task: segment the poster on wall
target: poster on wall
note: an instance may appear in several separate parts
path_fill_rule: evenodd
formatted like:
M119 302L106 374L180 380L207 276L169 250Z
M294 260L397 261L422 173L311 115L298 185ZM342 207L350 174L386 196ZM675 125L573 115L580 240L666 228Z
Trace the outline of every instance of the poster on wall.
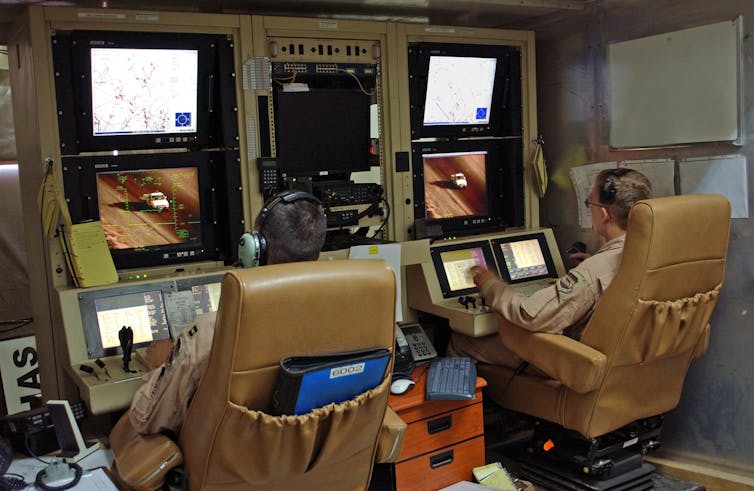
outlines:
M11 339L0 342L0 361L3 390L8 414L13 414L38 407L42 404L37 350L34 335L20 338Z

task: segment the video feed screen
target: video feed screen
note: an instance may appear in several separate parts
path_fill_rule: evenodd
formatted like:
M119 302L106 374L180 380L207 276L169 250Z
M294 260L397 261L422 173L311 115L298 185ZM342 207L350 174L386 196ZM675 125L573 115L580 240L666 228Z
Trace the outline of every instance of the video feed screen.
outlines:
M493 239L493 247L498 258L498 262L507 281L511 283L516 283L549 277L553 278L557 276L547 242L543 234L530 235Z
M99 213L105 235L111 250L132 249L148 249L152 247L201 241L201 224L198 167L178 167L158 169L126 170L96 173L96 179Z
M468 125L489 124L497 62L496 58L446 56L431 56L429 62L423 124L427 126L442 125Z
M471 216L488 215L488 204L486 167L487 151L482 151L427 154L422 155L423 163L425 209L427 219L441 219Z
M101 48L92 47L90 51L91 61L92 136L137 135L172 133L197 133L198 70L199 51L190 49Z
M470 267L477 265L496 272L493 256L488 241L475 242L432 247L431 252L432 258L444 298L475 292L476 286L470 273Z
M119 331L125 326L130 327L133 333L133 341L134 347L154 340L165 339L170 337L165 309L160 290L149 291L98 298L94 300L98 328L102 349L120 348Z

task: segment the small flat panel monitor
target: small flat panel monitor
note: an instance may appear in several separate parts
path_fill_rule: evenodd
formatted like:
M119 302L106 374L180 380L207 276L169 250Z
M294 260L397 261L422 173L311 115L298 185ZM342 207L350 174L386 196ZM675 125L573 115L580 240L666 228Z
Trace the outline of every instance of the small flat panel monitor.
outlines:
M89 360L107 356L121 355L122 351L118 334L122 327L127 326L133 330L133 349L148 345L151 341L170 338L170 333L163 296L173 288L169 281L150 284L83 292L79 294L79 304Z
M176 281L176 287L179 292L186 291L192 294L195 315L218 311L221 289L221 283L224 273L207 277L200 277L185 279L180 279Z
M288 92L281 90L275 91L275 139L277 146L277 162L280 170L292 176L317 176L324 172L342 174L370 170L370 130L371 98L360 90L352 89L321 89L313 88L305 92Z
M538 233L493 239L492 246L503 276L506 281L512 284L547 278L557 278L558 276L547 241L543 233Z
M445 299L477 292L477 288L469 271L472 266L479 265L497 273L489 241L476 241L465 243L433 246L430 251L442 294Z

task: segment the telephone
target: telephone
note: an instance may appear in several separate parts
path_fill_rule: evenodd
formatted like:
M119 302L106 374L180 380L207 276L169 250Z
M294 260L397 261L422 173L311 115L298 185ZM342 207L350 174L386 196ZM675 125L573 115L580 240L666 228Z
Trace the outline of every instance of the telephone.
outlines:
M261 157L257 159L257 163L259 171L260 190L265 200L277 193L280 189L280 171L275 157Z
M412 360L416 362L425 360L437 357L437 352L419 323L404 323L396 326L396 340L400 351L406 354L410 353Z

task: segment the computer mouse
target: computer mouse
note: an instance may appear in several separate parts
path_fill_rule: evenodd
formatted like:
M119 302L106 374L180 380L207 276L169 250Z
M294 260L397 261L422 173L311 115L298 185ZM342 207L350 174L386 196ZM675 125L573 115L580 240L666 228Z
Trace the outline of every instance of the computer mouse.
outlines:
M398 395L404 394L413 388L415 384L414 380L408 379L399 379L392 382L390 389L391 394Z

